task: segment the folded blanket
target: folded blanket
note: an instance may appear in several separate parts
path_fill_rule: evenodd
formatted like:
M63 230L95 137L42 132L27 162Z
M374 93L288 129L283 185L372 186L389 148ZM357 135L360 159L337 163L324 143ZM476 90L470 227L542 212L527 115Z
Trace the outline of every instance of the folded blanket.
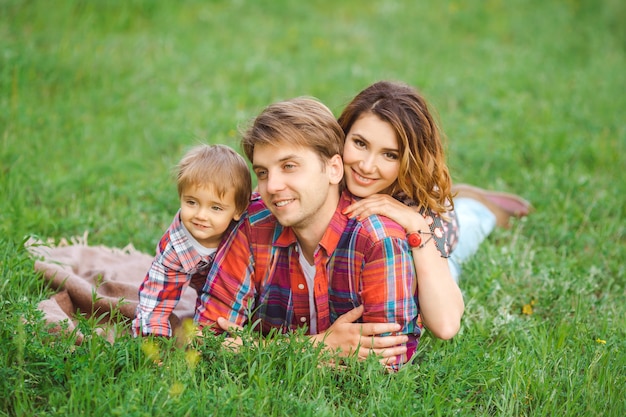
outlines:
M55 324L52 331L59 331L64 328L70 331L75 331L78 313L86 317L101 317L101 334L113 341L121 326L113 326L121 321L134 318L135 310L138 303L138 290L151 264L153 256L138 251L130 245L122 249L99 246L88 246L86 234L81 237L73 238L69 241L63 240L58 243L44 242L33 239L26 241L26 247L35 258L35 270L41 272L43 277L58 293L52 297L39 303L38 308L43 312L47 322ZM174 329L178 328L183 319L193 317L196 303L196 291L187 287L170 320ZM125 332L130 332L130 324L120 328ZM81 342L83 336L78 332L77 343ZM63 326L64 321L67 327Z

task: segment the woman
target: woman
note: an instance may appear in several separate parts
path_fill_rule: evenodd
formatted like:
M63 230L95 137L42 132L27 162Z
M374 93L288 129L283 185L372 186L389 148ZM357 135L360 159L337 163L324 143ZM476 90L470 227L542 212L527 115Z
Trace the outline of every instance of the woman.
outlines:
M506 226L510 216L521 216L528 213L530 206L525 200L510 194L489 192L466 185L457 186L457 197L453 198L453 189L443 150L442 136L425 100L417 90L405 84L382 81L368 87L357 95L345 108L338 120L347 136L343 155L346 185L353 195L363 198L344 211L351 216L365 217L374 214L380 214L393 219L405 228L412 249L418 280L418 295L423 324L437 337L448 340L458 332L464 307L461 291L456 283L461 263L474 252L496 224ZM455 204L460 218L461 233L454 208ZM460 255L450 257L455 251Z

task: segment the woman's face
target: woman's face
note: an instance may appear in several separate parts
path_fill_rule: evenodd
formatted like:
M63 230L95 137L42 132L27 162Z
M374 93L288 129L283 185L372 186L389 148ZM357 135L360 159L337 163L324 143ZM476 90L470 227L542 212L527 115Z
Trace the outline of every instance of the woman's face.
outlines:
M397 180L400 164L400 154L397 137L390 124L382 120L377 116L371 113L365 113L357 119L347 134L344 148L343 159L346 183L349 190L355 196L364 198L376 193L385 192Z

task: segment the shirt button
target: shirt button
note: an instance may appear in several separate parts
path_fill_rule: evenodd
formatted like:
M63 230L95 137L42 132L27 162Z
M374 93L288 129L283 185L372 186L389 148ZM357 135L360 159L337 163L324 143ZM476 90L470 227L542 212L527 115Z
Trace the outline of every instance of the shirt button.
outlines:
M301 291L302 290L305 288L304 284L300 283L299 285L298 283L298 287Z
M306 316L305 318L304 316L300 318L300 320L303 324L304 323L307 321Z

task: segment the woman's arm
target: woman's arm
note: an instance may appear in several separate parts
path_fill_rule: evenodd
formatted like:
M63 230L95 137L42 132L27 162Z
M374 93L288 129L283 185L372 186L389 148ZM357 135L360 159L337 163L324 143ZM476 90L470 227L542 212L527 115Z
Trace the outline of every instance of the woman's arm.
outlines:
M449 339L456 335L460 327L460 321L464 311L464 303L461 291L451 275L446 258L442 257L435 244L435 240L431 240L421 248L413 248L412 252L417 277L418 295L420 311L424 325L437 337L443 339ZM375 214L386 216L400 224L408 233L420 230L425 232L430 230L423 216L413 208L407 206L388 195L382 194L376 194L361 200L347 207L344 213L350 216L363 218ZM428 240L425 234L424 241Z

